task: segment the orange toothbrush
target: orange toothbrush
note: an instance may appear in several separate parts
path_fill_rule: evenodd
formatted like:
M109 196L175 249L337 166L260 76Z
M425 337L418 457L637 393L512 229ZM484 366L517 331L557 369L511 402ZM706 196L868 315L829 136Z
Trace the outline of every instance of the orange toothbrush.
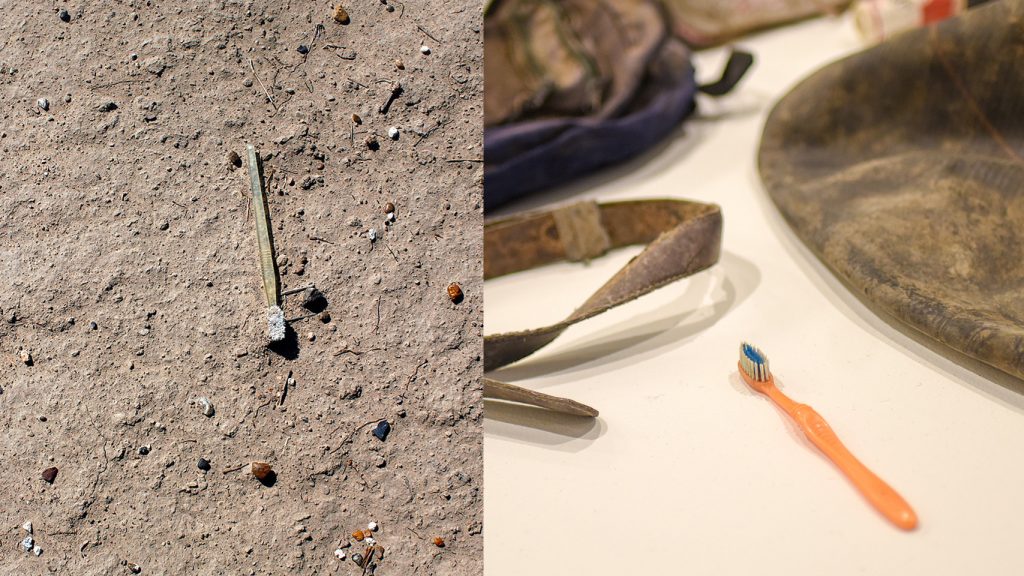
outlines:
M768 360L764 352L744 342L740 347L739 371L745 382L755 390L769 397L797 424L804 433L850 480L854 485L879 512L898 527L904 530L913 530L917 524L917 516L911 507L898 493L860 462L840 441L826 421L808 405L797 403L782 393L776 386L768 366Z

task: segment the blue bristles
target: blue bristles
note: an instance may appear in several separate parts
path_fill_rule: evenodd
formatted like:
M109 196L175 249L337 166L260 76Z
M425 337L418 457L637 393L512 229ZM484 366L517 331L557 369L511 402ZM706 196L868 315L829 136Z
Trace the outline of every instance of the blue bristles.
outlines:
M767 381L769 377L768 357L759 349L745 342L740 345L740 364L745 373L754 380L759 381Z

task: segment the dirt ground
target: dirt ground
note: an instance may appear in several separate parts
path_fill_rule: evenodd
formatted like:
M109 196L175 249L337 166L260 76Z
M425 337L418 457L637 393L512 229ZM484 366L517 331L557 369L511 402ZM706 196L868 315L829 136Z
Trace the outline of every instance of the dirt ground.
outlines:
M482 345L482 7L479 2L366 0L346 4L349 24L335 22L333 4L322 2L78 1L65 5L16 1L0 10L0 462L0 574L363 574L350 557L368 547L348 535L374 521L385 556L376 562L376 574L477 574L482 572L482 475L480 378ZM269 208L284 289L315 283L326 299L326 314L309 316L302 292L288 297L285 308L292 329L287 344L269 350L244 144L260 150L269 182ZM251 461L267 461L278 476L265 486L250 473ZM21 548L31 520L39 557ZM466 297L456 305L446 294L450 282L460 282ZM393 427L384 442L370 434L381 418ZM211 400L215 414L204 416L199 397ZM335 558L335 549L351 541L345 561ZM395 222L385 224L386 203L395 205ZM396 81L403 90L382 113ZM50 466L59 470L51 485L41 477ZM232 150L244 159L238 169L227 159Z

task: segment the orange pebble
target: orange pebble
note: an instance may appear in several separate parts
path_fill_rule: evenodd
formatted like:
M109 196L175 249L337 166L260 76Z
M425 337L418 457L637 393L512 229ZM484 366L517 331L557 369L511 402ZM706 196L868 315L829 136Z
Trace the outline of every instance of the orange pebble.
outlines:
M435 546L442 548L446 545L442 537L434 537L433 542Z
M356 530L352 535L353 538L357 541L363 541L365 537L364 531L360 530Z
M463 291L458 283L452 283L447 287L447 292L449 297L452 302L457 304L462 300L463 296Z
M336 6L334 14L334 20L339 23L344 25L350 23L350 18L348 13L340 4Z

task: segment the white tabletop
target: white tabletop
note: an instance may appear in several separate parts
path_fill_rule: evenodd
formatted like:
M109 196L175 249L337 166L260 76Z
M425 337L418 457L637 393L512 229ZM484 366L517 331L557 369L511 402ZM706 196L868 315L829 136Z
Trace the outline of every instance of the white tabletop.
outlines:
M1024 386L991 370L970 371L924 340L879 319L848 291L797 240L763 190L755 166L760 132L771 105L809 72L862 47L848 18L815 20L740 41L758 60L735 93L719 100L700 99L700 118L689 120L667 143L640 159L566 189L528 199L499 213L574 199L636 199L672 196L721 204L725 223L721 261L713 268L572 328L544 350L501 372L501 379L589 404L602 411L597 420L545 418L489 403L485 428L485 563L487 575L721 574L1024 574L1020 538L1024 533ZM903 495L918 512L920 528L907 534L889 525L771 403L750 391L735 373L739 341L748 340L765 350L783 391L820 411L850 450ZM488 334L544 325L563 318L635 254L638 248L617 251L588 265L559 264L486 282L485 326ZM712 80L726 60L724 49L697 55L698 79Z

